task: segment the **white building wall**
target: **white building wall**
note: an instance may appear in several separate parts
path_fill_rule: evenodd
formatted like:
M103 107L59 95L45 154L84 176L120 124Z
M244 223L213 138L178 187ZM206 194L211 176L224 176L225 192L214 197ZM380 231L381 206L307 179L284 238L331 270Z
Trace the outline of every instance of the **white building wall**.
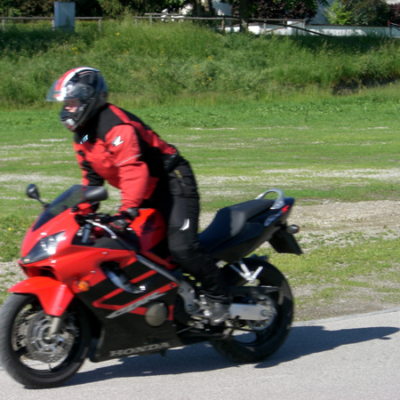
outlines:
M219 1L212 1L213 8L215 9L217 15L219 15L223 16L223 15L227 16L231 16L231 5L228 3L223 3Z

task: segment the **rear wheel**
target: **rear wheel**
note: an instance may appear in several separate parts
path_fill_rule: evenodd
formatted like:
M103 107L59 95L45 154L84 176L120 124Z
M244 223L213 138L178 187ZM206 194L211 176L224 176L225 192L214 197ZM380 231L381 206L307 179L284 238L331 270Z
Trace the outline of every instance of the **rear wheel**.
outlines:
M53 318L45 314L37 298L33 295L11 294L0 311L0 361L5 370L18 382L30 388L49 388L59 386L73 376L84 362L89 348L90 336L90 329L84 311L76 305L71 305L62 317L61 327L55 335L48 337Z
M232 322L228 328L230 330L228 338L217 340L212 340L211 343L218 353L237 363L249 363L261 361L276 352L282 345L286 339L289 333L293 316L293 297L288 282L280 271L271 264L265 261L251 258L243 260L250 271L254 271L262 265L263 269L252 286L270 286L279 288L279 291L260 296L256 299L243 296L234 298L234 303L263 304L269 311L269 315L265 320L259 321L247 321L241 320ZM231 285L240 286L246 286L250 285L237 274L230 274L230 281Z

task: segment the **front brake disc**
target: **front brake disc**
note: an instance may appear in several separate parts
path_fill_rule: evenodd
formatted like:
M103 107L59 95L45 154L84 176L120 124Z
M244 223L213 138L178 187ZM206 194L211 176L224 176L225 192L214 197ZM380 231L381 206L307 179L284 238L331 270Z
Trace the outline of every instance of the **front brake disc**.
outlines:
M52 319L50 316L41 311L34 316L30 321L27 329L26 346L31 358L46 363L55 363L66 357L69 353L73 345L75 336L74 333L74 329L67 329L64 325L61 330L50 338L48 337L48 333L50 330Z

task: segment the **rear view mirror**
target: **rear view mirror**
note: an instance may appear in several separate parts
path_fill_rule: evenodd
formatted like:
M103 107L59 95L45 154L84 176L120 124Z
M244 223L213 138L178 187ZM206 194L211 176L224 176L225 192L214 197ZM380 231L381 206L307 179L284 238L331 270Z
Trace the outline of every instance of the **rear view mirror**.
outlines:
M48 205L41 200L39 192L37 186L34 184L29 184L26 190L26 194L28 197L38 201L46 208Z
M103 201L108 199L108 194L107 189L103 186L88 186L85 191L84 196L84 200L87 202L94 202Z
M29 184L26 190L26 195L30 198L40 201L40 197L38 189L36 185L34 184Z

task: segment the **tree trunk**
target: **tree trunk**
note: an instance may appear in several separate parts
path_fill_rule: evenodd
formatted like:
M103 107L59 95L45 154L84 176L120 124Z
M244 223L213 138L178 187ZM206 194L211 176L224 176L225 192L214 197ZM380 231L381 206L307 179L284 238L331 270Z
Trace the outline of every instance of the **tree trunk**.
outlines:
M249 0L240 0L239 7L240 28L240 32L244 32L248 30L248 26L249 6Z
M213 13L213 9L212 0L205 0L204 3L205 10L206 10L209 15L212 15Z

